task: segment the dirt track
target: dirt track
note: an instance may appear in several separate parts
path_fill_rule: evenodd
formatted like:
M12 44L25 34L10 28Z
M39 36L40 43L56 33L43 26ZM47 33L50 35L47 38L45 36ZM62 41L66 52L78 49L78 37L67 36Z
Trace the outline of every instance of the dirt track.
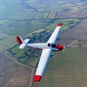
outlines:
M33 80L32 76L33 78L34 69L30 67L23 66L19 64L18 64L12 60L10 59L6 56L0 53L0 87L31 87L32 83L32 78Z

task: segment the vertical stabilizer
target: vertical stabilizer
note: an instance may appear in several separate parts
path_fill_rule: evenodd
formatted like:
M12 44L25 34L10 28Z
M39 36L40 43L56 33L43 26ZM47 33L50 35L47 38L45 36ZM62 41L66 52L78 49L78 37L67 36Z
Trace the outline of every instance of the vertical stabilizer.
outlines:
M23 42L23 39L19 36L17 36L16 39L17 42L20 46Z

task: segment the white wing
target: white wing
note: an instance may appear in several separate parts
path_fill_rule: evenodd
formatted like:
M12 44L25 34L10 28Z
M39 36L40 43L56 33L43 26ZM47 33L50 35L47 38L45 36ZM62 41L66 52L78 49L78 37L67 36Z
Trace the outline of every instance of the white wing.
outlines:
M40 81L45 68L47 63L52 51L51 48L47 48L49 49L43 49L39 63L34 77L34 81Z
M55 44L57 37L58 34L62 25L63 24L58 24L56 28L47 42L47 43L51 43Z

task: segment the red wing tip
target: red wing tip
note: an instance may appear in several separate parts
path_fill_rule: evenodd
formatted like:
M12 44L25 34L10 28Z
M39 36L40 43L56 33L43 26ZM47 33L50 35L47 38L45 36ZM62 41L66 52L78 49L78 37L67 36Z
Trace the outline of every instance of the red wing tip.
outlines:
M34 78L34 82L39 82L41 80L42 76L38 75L35 75Z
M62 23L61 23L56 26L62 26Z

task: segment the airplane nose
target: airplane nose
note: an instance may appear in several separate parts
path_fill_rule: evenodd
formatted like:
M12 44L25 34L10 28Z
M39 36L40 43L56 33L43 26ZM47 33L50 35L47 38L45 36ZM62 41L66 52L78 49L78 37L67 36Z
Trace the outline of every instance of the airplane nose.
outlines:
M59 51L63 50L65 48L61 45L57 45L56 48L60 50Z

